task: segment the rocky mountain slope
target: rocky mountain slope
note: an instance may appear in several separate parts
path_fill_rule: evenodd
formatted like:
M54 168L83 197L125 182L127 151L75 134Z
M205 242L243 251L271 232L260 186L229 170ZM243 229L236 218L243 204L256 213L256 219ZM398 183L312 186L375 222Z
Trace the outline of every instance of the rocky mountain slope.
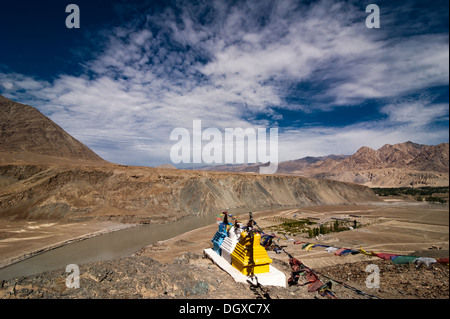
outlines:
M12 218L76 220L91 219L109 219L127 222L142 222L169 221L190 214L198 214L230 208L278 207L282 206L360 203L378 199L369 188L358 185L304 177L177 170L168 168L134 167L109 163L103 160L87 147L73 138L54 123L31 106L26 106L1 97L0 102L0 155L0 212L0 217Z
M409 142L400 143L393 145L387 144L377 150L364 146L352 155L334 155L319 157L307 157L296 160L281 162L278 167L278 173L336 180L361 184L373 187L404 187L427 186L449 186L449 143L443 143L436 145L426 145ZM210 167L200 168L206 170L235 171L257 172L260 165L230 165L228 166Z
M106 162L85 145L71 136L55 123L36 109L34 107L15 102L0 95L0 162L22 161L31 162L52 162L56 161L85 162L105 163Z
M0 216L10 218L84 220L82 219L116 220L126 222L161 222L173 220L189 214L198 214L212 212L229 208L242 208L275 207L299 205L317 205L361 203L379 200L371 190L365 186L322 179L315 179L302 177L216 172L188 171L145 167L107 166L79 166L75 167L59 166L46 167L38 165L0 165L0 175L9 178L9 182L0 191Z

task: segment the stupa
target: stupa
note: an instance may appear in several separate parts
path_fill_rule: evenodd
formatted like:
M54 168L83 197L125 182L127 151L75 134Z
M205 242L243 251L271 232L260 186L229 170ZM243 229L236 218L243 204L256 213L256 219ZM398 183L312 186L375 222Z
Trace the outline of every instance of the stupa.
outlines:
M253 219L252 213L250 213L250 219L246 227L236 221L234 226L227 221L227 212L224 212L225 217L218 230L211 241L214 243L214 250L210 248L204 250L205 255L209 258L221 268L233 277L236 282L258 284L272 286L277 286L286 287L286 279L284 273L280 271L271 265L272 261L264 247L260 245L261 234L253 228L256 224Z
M242 229L238 223L235 224L235 225L230 228L228 232L228 236L224 239L221 245L221 248L222 256L227 262L231 264L231 254L234 250L239 240Z
M224 240L228 235L228 229L230 225L232 224L228 223L228 219L227 212L223 212L224 216L223 222L219 224L219 229L215 234L211 241L212 241L213 245L213 249L220 257L221 253L221 246Z
M244 230L240 235L240 239L231 255L232 266L239 270L242 274L247 275L266 273L270 271L269 265L273 261L268 255L266 250L260 245L261 235L256 232L252 234Z

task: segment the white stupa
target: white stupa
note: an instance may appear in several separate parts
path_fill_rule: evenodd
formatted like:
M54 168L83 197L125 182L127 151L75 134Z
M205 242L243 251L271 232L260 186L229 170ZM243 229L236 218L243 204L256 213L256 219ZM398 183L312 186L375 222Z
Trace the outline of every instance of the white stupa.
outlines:
M239 240L242 229L239 227L232 226L229 230L228 232L228 236L224 239L220 247L221 247L222 252L222 256L225 260L231 264L231 254L234 250Z

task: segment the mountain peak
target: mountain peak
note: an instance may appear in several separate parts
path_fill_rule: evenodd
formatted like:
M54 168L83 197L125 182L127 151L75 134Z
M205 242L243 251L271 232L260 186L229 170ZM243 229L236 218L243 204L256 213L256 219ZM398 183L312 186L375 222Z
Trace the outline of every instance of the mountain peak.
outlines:
M31 106L18 103L0 95L0 152L4 154L11 154L22 159L33 161L40 157L45 156L56 158L63 158L67 160L105 162L101 158L85 145L71 136L55 123L35 108Z
M362 153L371 153L375 152L375 150L367 146L363 146L359 148L355 154Z

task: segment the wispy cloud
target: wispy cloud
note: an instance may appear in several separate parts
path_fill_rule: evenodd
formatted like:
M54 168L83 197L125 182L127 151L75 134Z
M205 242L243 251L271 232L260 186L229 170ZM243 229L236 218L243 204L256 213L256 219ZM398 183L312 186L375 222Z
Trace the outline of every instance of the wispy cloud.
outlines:
M379 110L384 119L365 120L357 124L338 128L324 126L304 127L286 127L279 132L280 160L332 153L352 152L356 146L406 140L431 143L437 141L436 135L443 134L440 128L430 132L426 128L436 120L448 117L448 107L430 101L396 102L399 97L435 86L448 86L448 33L417 32L419 25L414 23L416 32L403 37L398 29L371 30L365 27L365 8L356 2L336 2L324 0L307 4L297 1L248 1L235 3L219 1L191 3L184 2L159 10L144 12L128 23L103 32L98 41L101 45L83 64L85 71L83 75L58 74L50 81L11 72L0 73L0 90L8 97L36 106L71 134L85 143L108 160L130 164L153 165L170 161L170 131L176 127L191 128L193 119L201 119L205 127L224 127L276 126L286 109L301 112L325 112L344 105L349 112L368 99L380 99ZM386 23L399 24L394 14L386 12ZM315 90L297 89L301 83L314 83ZM408 6L402 6L402 12L408 12Z

